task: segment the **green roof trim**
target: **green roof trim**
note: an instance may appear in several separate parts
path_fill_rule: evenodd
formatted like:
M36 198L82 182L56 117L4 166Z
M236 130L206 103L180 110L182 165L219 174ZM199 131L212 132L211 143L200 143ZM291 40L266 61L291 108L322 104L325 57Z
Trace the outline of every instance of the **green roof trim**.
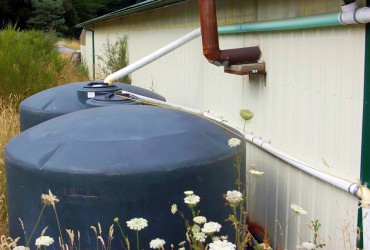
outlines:
M127 7L107 14L90 20L84 22L77 25L75 26L80 28L92 24L104 21L110 20L124 16L135 14L163 7L181 2L187 1L185 0L147 0Z

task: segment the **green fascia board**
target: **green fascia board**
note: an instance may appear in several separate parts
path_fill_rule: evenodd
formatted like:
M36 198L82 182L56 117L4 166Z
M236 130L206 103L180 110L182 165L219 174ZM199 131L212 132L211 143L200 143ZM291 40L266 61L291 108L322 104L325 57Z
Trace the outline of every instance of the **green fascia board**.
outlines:
M107 14L87 21L76 25L76 27L81 28L86 26L89 25L100 22L110 20L121 17L139 13L167 6L181 2L188 1L186 0L147 0L127 7Z

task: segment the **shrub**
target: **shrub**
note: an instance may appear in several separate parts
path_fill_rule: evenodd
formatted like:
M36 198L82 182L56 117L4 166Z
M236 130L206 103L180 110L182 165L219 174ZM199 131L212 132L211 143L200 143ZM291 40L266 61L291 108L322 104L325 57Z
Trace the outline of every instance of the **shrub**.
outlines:
M55 46L56 41L56 36L52 34L46 34L40 31L30 30L32 31L22 31L18 30L13 26L9 25L8 27L0 31L0 83L0 97L5 98L15 94L20 95L21 99L38 92L47 88L52 84L56 85L57 79L65 64L65 60L60 57Z

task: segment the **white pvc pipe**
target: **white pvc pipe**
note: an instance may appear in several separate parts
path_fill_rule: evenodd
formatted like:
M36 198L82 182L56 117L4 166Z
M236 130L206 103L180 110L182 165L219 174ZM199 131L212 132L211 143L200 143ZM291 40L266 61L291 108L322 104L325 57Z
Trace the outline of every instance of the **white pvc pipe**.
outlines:
M169 44L163 47L141 59L116 72L113 73L105 78L104 82L110 84L131 73L158 59L163 56L183 45L200 36L201 32L200 28L198 28L183 36Z
M349 24L369 23L370 21L370 8L368 7L359 8L358 4L357 2L353 2L353 3L341 6L341 11L338 16L340 23L344 25Z
M245 133L244 136L246 140L261 148L280 159L301 170L317 178L338 188L348 192L361 199L358 192L361 187L357 184L331 175L317 169L304 162L299 160L292 156L276 148L267 142L249 133ZM179 105L161 101L128 92L130 94L139 98L139 99L149 103L157 104L163 106L165 106L204 116L208 118L216 121L221 122L238 131L242 133L239 129L232 125L231 125L219 118L216 118L207 112L203 112L199 110Z

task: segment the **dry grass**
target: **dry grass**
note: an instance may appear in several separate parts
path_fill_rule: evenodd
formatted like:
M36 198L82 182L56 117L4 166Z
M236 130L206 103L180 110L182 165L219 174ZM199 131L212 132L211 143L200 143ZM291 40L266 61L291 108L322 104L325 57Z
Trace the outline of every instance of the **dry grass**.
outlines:
M77 50L81 49L80 48L80 45L79 40L63 39L59 41L58 40L57 45L66 47L71 48Z
M5 169L4 158L3 154L6 143L15 135L19 133L19 116L17 111L14 105L19 102L19 98L16 96L11 96L7 99L0 99L0 155L1 153L0 160L0 235L7 235L8 231L7 226L8 222L7 213L7 205L6 186Z
M83 64L79 63L71 63L70 61L72 54L66 53L60 53L60 55L65 61L65 65L62 70L57 82L57 85L62 85L68 83L74 82L87 81L89 80L87 72L87 70Z
M8 235L8 227L7 229L8 221L7 206L6 183L5 173L4 156L3 154L6 143L14 136L19 133L19 114L17 108L17 104L21 101L20 99L25 93L19 93L19 95L12 95L7 98L0 99L0 235ZM65 60L65 64L58 78L56 83L51 83L50 88L54 86L72 82L84 81L89 80L86 71L82 65L69 62L70 57L67 55L60 55Z

